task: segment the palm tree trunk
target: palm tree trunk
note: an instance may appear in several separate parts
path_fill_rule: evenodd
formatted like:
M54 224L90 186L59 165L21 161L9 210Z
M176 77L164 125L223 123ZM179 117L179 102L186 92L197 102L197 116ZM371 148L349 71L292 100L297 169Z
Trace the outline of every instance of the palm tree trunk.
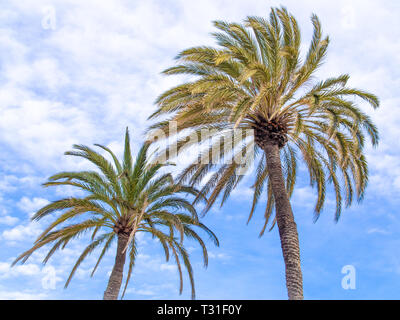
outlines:
M263 148L266 154L267 166L272 187L273 194L275 199L276 217L285 265L286 273L286 284L288 292L288 296L290 300L303 300L303 286L298 235L297 229L288 195L287 195L280 157L280 153L278 145L273 143L266 143Z
M128 236L119 234L118 239L117 251L114 266L108 282L107 289L105 290L103 300L117 300L122 282L123 276L123 271L126 258L126 251L123 251L128 241Z

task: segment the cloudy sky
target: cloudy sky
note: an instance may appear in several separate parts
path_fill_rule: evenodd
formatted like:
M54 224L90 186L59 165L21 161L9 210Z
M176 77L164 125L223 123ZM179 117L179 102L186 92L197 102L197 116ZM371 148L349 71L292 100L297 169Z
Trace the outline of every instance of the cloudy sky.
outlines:
M46 266L42 265L43 252L37 252L26 264L10 268L10 264L18 254L29 248L46 223L29 223L31 214L48 202L72 194L66 189L46 190L40 186L50 174L63 170L78 170L87 166L82 161L62 155L75 143L91 145L97 143L106 145L121 153L124 128L128 125L132 133L132 142L137 149L149 123L145 120L154 110L154 100L163 91L180 82L182 78L164 77L159 72L173 64L173 59L180 50L196 45L212 45L212 21L218 19L238 22L250 15L266 16L271 6L284 5L299 21L305 47L311 38L312 27L309 17L314 12L320 17L325 33L331 37L330 52L318 76L329 77L346 73L351 75L350 85L368 90L380 96L381 108L376 111L361 105L372 117L380 129L381 143L377 149L368 148L367 154L370 166L370 182L364 202L345 211L339 223L334 224L334 208L329 201L319 221L313 224L313 206L314 194L305 175L301 174L293 200L294 211L299 230L304 280L305 299L400 299L398 291L400 283L399 229L400 153L398 146L400 115L400 42L400 4L397 0L307 1L242 1L236 0L168 1L28 0L0 0L0 299L101 299L114 258L112 249L94 277L89 277L97 255L92 255L80 268L68 289L62 289L73 262L87 243L86 239L73 242L69 247L55 255ZM262 205L251 223L246 226L250 195L246 179L226 205L212 210L203 221L217 233L221 241L220 249L209 243L210 265L206 271L202 266L198 248L189 246L194 267L198 299L285 299L284 267L276 228L259 240L258 233L262 225ZM138 259L126 299L190 299L188 280L181 297L178 293L178 277L176 267L164 260L159 247L152 239L141 237ZM342 288L343 266L354 266L356 273L356 289L347 291Z

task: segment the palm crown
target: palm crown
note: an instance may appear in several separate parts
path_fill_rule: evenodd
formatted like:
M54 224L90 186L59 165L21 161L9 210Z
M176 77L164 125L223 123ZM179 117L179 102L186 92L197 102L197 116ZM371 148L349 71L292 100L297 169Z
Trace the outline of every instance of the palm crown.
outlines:
M129 253L129 268L123 295L130 279L137 251L137 243L134 238L138 232L145 232L158 239L164 249L167 262L171 254L176 262L180 278L180 293L182 293L182 261L188 272L192 289L192 299L195 295L193 272L188 254L183 245L184 236L191 238L199 243L203 250L204 264L208 263L206 245L195 229L197 227L206 231L217 246L218 241L214 233L198 220L196 210L186 196L198 196L198 191L192 187L176 183L169 173L160 174L160 169L165 165L152 163L147 156L149 145L144 143L138 154L135 162L133 161L130 146L128 128L125 137L125 146L122 164L111 150L101 145L96 145L112 156L113 162L109 161L99 153L85 146L79 145L74 146L75 151L66 152L66 154L87 159L101 171L62 172L51 177L43 186L72 186L86 192L84 197L72 197L55 201L39 210L32 219L37 220L59 211L59 216L49 225L37 239L33 247L18 257L14 263L20 261L25 262L34 251L51 242L52 246L44 260L45 264L57 249L62 249L73 239L81 236L87 232L91 232L91 242L83 251L73 268L65 285L67 287L75 272L84 259L97 247L102 246L101 252L93 271L92 276L115 238L118 238L118 244L116 262L104 298L117 299L122 279L122 273L125 260L125 253ZM61 227L79 216L81 221Z
M217 129L221 138L204 153L208 158L216 147L223 155L225 138L234 135L234 129L254 129L254 139L238 141L245 147L231 149L232 154L242 152L246 147L264 150L266 141L273 141L280 147L288 195L291 196L296 182L297 154L300 153L309 171L311 185L317 188L318 195L315 211L317 219L323 207L327 181L333 185L336 196L336 220L340 217L343 196L347 206L351 205L355 194L361 201L367 183L368 169L363 150L366 134L370 137L374 146L378 143L378 132L368 115L361 111L353 100L354 96L363 99L375 108L379 106L378 97L361 90L347 87L348 74L312 84L313 76L325 57L330 38L323 38L320 22L316 15L311 16L314 29L311 45L304 59L300 57L300 32L296 19L283 8L273 9L268 20L260 17L248 17L244 24L230 23L219 21L213 23L220 32L212 33L220 47L195 47L182 51L177 57L178 65L163 71L168 75L178 74L195 75L196 79L173 88L164 93L157 99L158 109L150 118L166 114L173 114L169 119L177 122L179 132L185 129L194 129L200 142L202 129ZM211 192L207 208L209 208L223 191L222 204L243 176L236 175L235 170L240 164L233 162L219 167L203 188L203 192ZM256 178L253 185L254 195L250 219L264 187L268 185L268 201L266 207L264 231L273 210L274 197L268 177L265 153L258 160ZM191 177L191 183L199 182L211 170L218 165L196 161L183 172L182 178ZM161 129L168 133L168 120L152 125L150 129ZM178 143L178 149L188 145L184 136Z

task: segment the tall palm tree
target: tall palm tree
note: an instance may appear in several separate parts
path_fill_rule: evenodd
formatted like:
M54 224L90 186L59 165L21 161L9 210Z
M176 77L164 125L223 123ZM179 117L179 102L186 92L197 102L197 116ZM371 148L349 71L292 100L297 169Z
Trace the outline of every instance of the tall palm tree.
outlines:
M99 171L61 172L51 177L43 186L71 186L86 192L84 197L72 197L55 201L41 208L31 219L37 221L51 214L59 212L59 216L42 233L35 242L33 247L22 254L14 261L14 265L19 261L25 262L33 252L47 244L53 244L43 262L46 263L57 250L62 249L74 238L78 238L88 232L92 232L90 244L85 248L73 267L65 285L67 287L80 264L95 248L102 246L101 253L92 272L92 276L115 238L117 241L117 249L115 261L104 295L104 300L114 300L118 298L123 278L124 267L127 253L129 257L129 267L122 298L131 277L137 251L136 235L140 232L145 232L158 239L165 251L166 261L172 255L175 260L180 276L180 293L182 293L183 283L181 259L188 273L192 290L192 298L196 297L192 267L186 250L183 244L184 237L192 238L199 243L202 248L205 267L208 263L208 258L206 245L195 229L197 227L207 232L217 246L218 240L212 231L199 221L196 210L186 196L199 196L198 191L192 187L174 182L170 173L159 174L161 168L166 165L152 163L148 155L149 144L142 145L134 163L132 157L128 129L125 136L125 146L122 164L110 149L101 145L96 145L112 156L113 164L99 153L85 146L74 145L75 151L66 152L66 155L81 157L88 160L97 167ZM79 222L66 224L76 218L81 218Z
M152 125L149 130L162 130L170 137L168 121L176 121L179 138L176 144L177 152L196 143L196 138L187 143L187 138L194 135L200 143L210 138L201 132L213 129L214 135L211 146L200 155L200 159L211 159L214 150L220 150L220 155L227 159L234 158L247 150L255 150L256 173L253 187L254 193L249 221L265 187L267 196L264 225L260 237L275 214L271 227L277 223L286 270L286 282L289 299L303 299L303 288L298 233L290 202L296 180L298 160L308 167L311 186L316 187L318 196L315 208L315 220L319 217L324 204L327 184L332 184L336 197L336 221L340 217L343 196L347 207L351 205L354 196L362 200L368 179L367 161L363 152L366 134L370 137L374 147L378 142L378 132L368 115L360 109L355 98L360 98L376 108L380 105L376 96L365 91L347 87L349 76L343 75L318 82L313 81L315 73L321 65L328 49L329 37L323 37L320 21L315 14L311 19L314 30L312 42L304 59L300 55L301 37L297 21L284 7L271 9L269 19L253 16L247 17L243 24L215 21L214 26L220 31L213 33L219 47L199 46L182 51L177 57L177 65L164 71L168 75L182 74L191 76L191 80L164 92L157 100L158 109L150 118L166 116L166 120ZM189 179L192 184L199 183L211 170L215 170L200 192L210 194L206 208L207 211L221 194L221 206L244 176L235 170L243 166L237 161L221 164L195 160L181 175L181 179ZM236 130L254 130L254 139L233 138ZM226 138L235 139L235 147L225 151Z

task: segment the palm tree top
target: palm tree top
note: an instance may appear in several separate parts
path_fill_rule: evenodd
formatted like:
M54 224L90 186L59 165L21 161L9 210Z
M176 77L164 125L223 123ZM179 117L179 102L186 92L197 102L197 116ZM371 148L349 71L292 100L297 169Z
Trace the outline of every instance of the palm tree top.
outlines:
M134 265L137 252L136 234L140 232L148 233L154 238L158 239L164 249L167 262L172 257L177 265L180 278L180 293L182 293L183 283L181 262L187 269L192 289L192 299L195 295L193 272L188 253L183 244L184 238L191 238L198 242L202 249L205 267L209 262L205 243L197 232L196 228L205 231L216 245L220 245L214 233L200 222L195 208L188 197L197 197L200 193L194 188L175 181L170 173L160 173L160 169L167 164L153 163L148 154L149 144L143 144L134 160L132 156L128 127L125 136L125 143L122 161L108 148L98 144L94 145L105 151L111 158L111 162L104 156L89 147L81 145L73 145L74 150L64 154L83 158L95 165L97 170L73 172L61 172L50 177L44 186L70 186L84 191L85 195L81 197L71 197L54 201L37 211L31 219L37 221L51 214L58 215L36 240L33 247L19 256L13 264L19 261L25 262L34 251L48 244L52 246L43 262L46 263L58 249L63 249L72 239L80 237L91 231L90 243L83 251L73 268L65 285L67 287L80 264L98 247L102 246L98 260L92 272L92 277L115 238L124 240L123 254L127 253L129 257L129 269L124 288L123 296L129 282ZM79 219L79 222L71 223L75 219Z
M283 7L271 9L269 18L250 16L241 24L215 20L214 25L218 30L212 34L218 46L197 46L182 51L176 58L178 64L165 70L166 75L182 74L195 76L194 80L183 83L161 94L156 101L158 108L149 118L154 119L166 114L167 119L151 126L149 131L161 129L169 136L168 121L176 121L179 132L189 128L201 138L200 131L206 129L217 129L221 138L203 154L211 155L212 150L224 150L224 137L232 136L235 129L254 129L254 138L251 142L241 141L248 148L254 148L256 153L265 149L267 144L278 145L285 175L287 192L291 197L296 182L298 161L301 157L308 170L311 186L316 187L318 196L315 207L315 220L319 217L325 202L327 185L332 184L336 199L336 222L340 217L344 197L346 207L350 206L355 198L362 201L368 180L368 165L363 151L367 135L375 147L379 143L378 131L369 116L359 108L358 101L363 100L375 108L379 107L379 100L375 95L360 89L346 86L350 76L346 74L320 81L315 80L315 74L324 61L329 43L329 37L324 37L320 21L314 13L311 17L314 31L311 43L305 55L301 57L301 36L297 20ZM189 179L194 185L200 182L204 176L212 170L216 170L201 191L210 194L207 209L211 207L220 194L222 204L243 177L234 173L239 164L235 163L228 165L206 164L197 162L189 166L181 175L182 181ZM250 215L251 219L263 189L267 188L268 198L265 214L266 222L262 234L272 214L274 199L268 176L265 153L257 158L253 203ZM188 146L186 135L178 140L178 150ZM231 156L243 150L232 149ZM232 158L222 151L226 158Z

